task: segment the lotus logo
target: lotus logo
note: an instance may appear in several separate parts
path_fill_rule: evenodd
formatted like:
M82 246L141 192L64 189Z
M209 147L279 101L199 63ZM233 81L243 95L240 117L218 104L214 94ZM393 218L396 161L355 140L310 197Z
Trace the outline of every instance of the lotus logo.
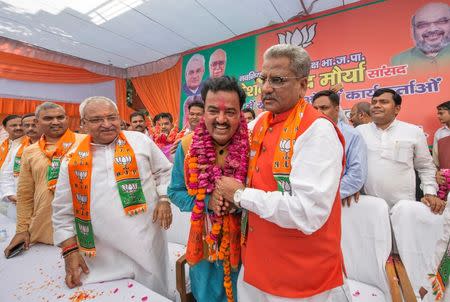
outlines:
M78 225L81 232L85 235L87 235L89 232L89 226L85 225L82 225L80 224Z
M51 168L53 169L57 169L58 168L60 164L59 161L52 161L51 164Z
M284 192L289 192L287 193L291 194L291 185L289 181L285 180L278 180L278 183L281 188L283 191Z
M255 150L251 150L250 153L250 157L254 157L256 155L256 151Z
M132 184L125 184L121 185L122 189L127 193L133 193L137 191L138 187L139 186L135 183L130 183Z
M118 146L123 147L125 145L125 141L121 139L118 139L116 143Z
M281 140L279 146L281 151L287 153L289 152L291 148L291 144L290 140Z
M87 196L85 195L80 194L76 194L76 198L78 202L82 204L86 204L87 202Z
M278 39L280 44L289 44L299 46L305 48L312 44L312 40L314 39L316 33L315 31L317 24L317 23L314 24L308 27L307 25L300 29L300 31L297 27L293 32L287 31L283 34L284 33L279 33L278 35Z
M62 144L64 149L70 148L69 147L73 144L71 142L66 142Z
M80 181L84 180L85 179L86 179L88 172L86 171L81 171L77 170L76 169L75 174Z
M89 153L88 151L78 151L78 156L79 154L80 159L84 159L88 157Z
M124 166L130 163L131 163L132 160L131 156L119 156L115 158L115 161L119 164L124 165Z

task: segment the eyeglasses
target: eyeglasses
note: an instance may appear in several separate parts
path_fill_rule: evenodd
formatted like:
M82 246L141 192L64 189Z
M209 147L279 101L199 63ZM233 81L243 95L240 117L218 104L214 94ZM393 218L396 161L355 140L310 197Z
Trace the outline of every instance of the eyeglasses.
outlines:
M84 118L84 120L92 124L96 124L97 125L102 123L106 121L110 123L115 122L119 120L119 116L117 115L111 115L113 116L99 117L95 117L91 119Z
M285 83L287 83L289 79L300 79L304 77L288 77L278 76L266 78L266 77L261 76L255 79L257 85L262 88L267 81L271 87L274 88L279 88L285 85Z
M437 21L431 22L419 22L414 25L417 29L424 29L428 28L433 24L437 26L443 26L447 25L450 19L449 18L445 18Z

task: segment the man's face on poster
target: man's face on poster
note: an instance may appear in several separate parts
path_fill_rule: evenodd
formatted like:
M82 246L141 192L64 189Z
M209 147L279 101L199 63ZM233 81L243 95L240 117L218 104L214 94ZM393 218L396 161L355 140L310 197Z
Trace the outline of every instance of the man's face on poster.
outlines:
M190 61L186 68L186 83L189 89L194 90L195 90L199 87L203 77L204 71L204 66L200 60L192 60L194 61Z
M222 49L218 49L211 55L209 64L209 68L210 76L213 78L217 78L222 76L225 74L226 62L226 53Z
M425 6L417 12L413 19L413 28L414 38L417 47L425 53L437 53L450 43L450 8L448 5L441 3L433 3Z

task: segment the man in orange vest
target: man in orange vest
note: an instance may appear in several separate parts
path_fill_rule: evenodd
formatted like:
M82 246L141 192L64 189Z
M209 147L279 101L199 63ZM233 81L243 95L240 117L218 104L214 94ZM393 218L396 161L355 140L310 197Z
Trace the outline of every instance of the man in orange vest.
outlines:
M340 244L341 238L341 205L339 191L339 184L345 162L344 157L344 139L334 123L318 112L303 98L306 92L311 61L307 52L301 47L283 44L270 47L265 53L259 83L262 90L262 101L267 112L261 115L255 123L252 134L249 169L246 186L229 177L222 177L217 183L222 207L214 210L221 213L230 207L243 208L248 215L243 220L244 247L242 252L243 264L238 281L238 298L239 302L254 301L351 301L350 295L343 276L344 266Z

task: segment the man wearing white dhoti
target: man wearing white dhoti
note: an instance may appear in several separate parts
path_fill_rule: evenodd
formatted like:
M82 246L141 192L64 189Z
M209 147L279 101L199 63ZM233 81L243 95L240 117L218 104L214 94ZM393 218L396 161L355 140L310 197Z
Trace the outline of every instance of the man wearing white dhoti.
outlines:
M391 208L391 220L398 252L403 262L416 294L422 284L422 277L426 272L427 263L433 252L436 242L442 234L443 219L442 214L446 203L436 196L438 186L435 179L436 169L427 145L425 134L419 127L400 121L396 118L400 111L403 98L395 91L387 88L381 88L374 92L370 109L373 122L356 127L361 134L365 141L368 149L368 174L364 189L366 194L382 198L386 201ZM419 175L424 196L420 202L415 202L416 183L415 178L415 169Z
M170 179L171 164L150 138L139 132L120 131L120 120L115 103L105 97L92 97L84 101L80 106L80 114L89 135L80 145L71 158L63 162L53 204L54 244L61 246L66 268L66 283L70 288L86 283L105 281L124 278L133 278L158 293L166 295L166 264L168 255L165 234L162 228L169 228L171 221L171 211L166 192Z

